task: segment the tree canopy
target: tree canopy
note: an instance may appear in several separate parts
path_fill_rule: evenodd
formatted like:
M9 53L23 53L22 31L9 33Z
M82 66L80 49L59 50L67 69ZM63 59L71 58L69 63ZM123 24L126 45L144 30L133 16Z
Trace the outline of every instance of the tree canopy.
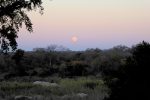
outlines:
M132 49L132 56L128 57L126 61L126 65L124 67L120 68L120 70L116 73L114 73L118 75L116 77L118 81L115 82L117 83L112 84L112 83L108 85L110 87L111 91L110 97L105 100L135 100L139 99L143 100L149 98L149 92L146 91L149 91L149 85L150 77L149 79L150 73L149 75L150 59L150 44L146 42L143 41L142 43L138 44L134 47Z
M40 13L42 13L43 9L42 4L42 0L0 0L0 43L2 51L6 53L11 49L13 51L17 49L17 44L16 39L18 36L19 29L22 28L22 25L25 24L26 28L29 32L33 32L32 23L30 19L27 14L27 12L35 9L39 9Z

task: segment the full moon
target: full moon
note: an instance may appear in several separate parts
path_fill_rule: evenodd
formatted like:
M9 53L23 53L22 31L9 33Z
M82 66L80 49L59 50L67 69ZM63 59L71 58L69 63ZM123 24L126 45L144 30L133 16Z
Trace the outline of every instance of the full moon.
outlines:
M72 42L75 43L79 40L78 39L77 36L73 36L71 39Z

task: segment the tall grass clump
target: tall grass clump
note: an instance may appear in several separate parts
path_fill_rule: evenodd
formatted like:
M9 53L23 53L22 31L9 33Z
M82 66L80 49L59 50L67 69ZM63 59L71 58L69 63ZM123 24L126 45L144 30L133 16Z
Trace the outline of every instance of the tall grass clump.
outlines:
M71 95L79 93L84 93L90 95L96 94L99 95L106 95L106 93L108 90L103 81L104 80L96 79L96 78L94 79L82 77L83 78L70 79L68 78L60 80L60 83L59 83L62 89L63 89L63 93L65 94L69 94Z

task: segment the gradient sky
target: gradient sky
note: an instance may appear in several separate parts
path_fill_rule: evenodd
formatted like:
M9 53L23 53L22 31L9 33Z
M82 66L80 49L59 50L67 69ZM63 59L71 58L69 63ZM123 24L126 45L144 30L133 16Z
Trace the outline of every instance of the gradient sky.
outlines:
M125 45L130 47L134 44L141 42L143 40L150 42L150 0L51 0L43 0L44 13L45 14L41 15L37 12L39 11L35 12L28 13L33 23L34 32L31 34L24 29L21 29L18 40L19 48L27 50L31 50L37 47L46 47L52 44L62 45L71 49L72 50L84 50L87 48L96 48L107 49L120 44ZM75 43L71 42L71 38L74 36L78 37L78 41Z

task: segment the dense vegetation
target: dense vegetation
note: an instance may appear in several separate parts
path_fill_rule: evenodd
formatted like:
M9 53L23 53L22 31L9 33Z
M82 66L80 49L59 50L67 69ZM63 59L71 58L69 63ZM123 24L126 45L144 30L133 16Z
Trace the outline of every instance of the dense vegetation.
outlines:
M119 69L116 73L115 71L115 77L118 79L113 83L106 82L111 90L111 94L109 98L106 100L135 100L139 99L141 100L148 99L149 97L149 91L150 73L150 53L150 44L146 42L143 41L142 43L138 44L134 47L133 47L132 51L132 55L131 56L127 58L126 63L124 67Z
M103 79L104 73L108 72L108 70L118 70L119 67L124 65L126 57L130 56L130 48L123 46L117 46L113 48L107 50L93 49L88 49L85 51L72 51L68 49L61 46L52 45L46 48L36 48L29 52L24 51L19 49L14 53L9 53L5 55L1 52L0 59L0 81L1 79L0 86L0 97L5 100L14 100L15 96L20 95L24 95L33 97L33 100L59 100L73 100L102 100L109 95L106 94L109 90L105 84ZM58 83L59 87L40 87L32 84L37 81L50 82ZM77 95L89 95L85 98L81 98ZM109 76L109 74L106 75Z
M15 81L17 80L21 80L16 78L15 80L7 81L0 82L0 100L103 100L103 98L107 96L107 94L108 88L105 86L103 81L99 79L92 77L86 78L84 77L68 79L70 78L60 78L56 77L50 78L52 77L42 78L40 79L39 77L37 78L31 79L33 80L28 82L22 81ZM34 85L32 81L33 81L38 79L39 80L40 80L49 82L53 80L54 82L58 84L58 86L46 86ZM15 99L16 96L28 96L33 98L31 99ZM94 88L89 86L91 85L90 84L94 86ZM26 80L28 79L23 78ZM83 94L83 98L82 96ZM87 95L89 96L86 96Z
M16 76L37 76L41 77L52 76L52 75L62 77L66 77L85 76L92 75L101 76L103 73L103 71L114 70L116 70L125 63L125 61L126 57L130 56L130 49L124 46L117 46L115 47L107 50L93 49L88 49L85 51L69 51L71 50L63 51L55 50L48 47L50 49L44 48L46 49L37 48L33 50L35 51L25 52L22 50L17 50L15 54L11 53L7 55L0 54L0 70L1 80L3 79L7 79Z
M150 44L144 41L130 48L120 45L106 50L101 50L97 48L95 49L88 49L84 51L72 51L68 49L61 47L53 45L46 48L36 48L32 51L24 51L19 49L15 53L11 52L5 55L1 52L0 59L0 99L9 100L18 100L14 98L17 95L24 95L33 97L29 100L69 100L104 100L102 99L109 100L134 100L140 98L148 98L148 92L145 90L148 90L149 81L150 51ZM54 85L51 86L42 86L32 84L40 81L42 82L48 82ZM81 96L85 96L85 98L81 98ZM58 87L53 87L55 85ZM44 83L42 84L48 84Z
M150 76L149 72L150 60L150 44L144 41L131 48L124 46L117 46L113 48L107 50L93 49L88 49L85 51L71 51L65 48L53 45L46 48L37 48L30 52L19 49L15 52L7 52L10 51L15 51L17 48L17 44L16 39L18 36L19 29L25 24L26 28L29 32L33 32L32 24L30 19L26 13L27 11L31 11L39 8L41 14L43 10L42 4L42 0L0 0L0 44L1 48L0 53L0 100L104 100L134 100L141 99L141 100L149 98L149 86Z

